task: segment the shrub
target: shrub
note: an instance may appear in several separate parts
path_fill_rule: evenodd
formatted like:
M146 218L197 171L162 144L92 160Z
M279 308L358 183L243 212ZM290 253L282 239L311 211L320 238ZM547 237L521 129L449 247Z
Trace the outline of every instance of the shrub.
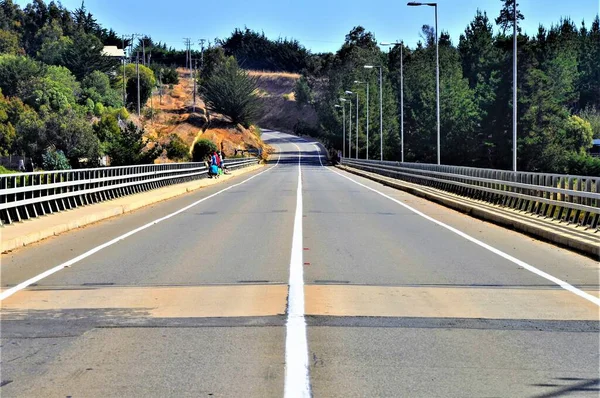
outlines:
M167 85L178 84L179 82L179 78L178 73L175 67L170 67L165 65L159 64L152 64L151 69L152 69L157 80L158 80L163 84Z
M188 161L190 157L189 151L189 147L185 144L181 138L175 134L171 134L169 138L170 138L170 142L166 147L166 152L169 159L175 160Z
M133 123L129 122L122 131L112 137L110 142L108 143L106 152L111 158L111 165L116 166L144 164L152 164L155 159L162 153L162 147L156 143L150 143L144 136L144 130L138 128Z
M234 58L230 57L224 64L220 65L202 85L201 89L205 102L210 110L220 113L229 117L233 123L239 123L247 127L255 120L258 115L260 107L260 100L256 94L257 84L257 78L251 77L243 70L238 65Z
M105 110L105 107L101 104L103 103L96 103L94 106L94 115L98 117L101 117Z
M302 76L301 78L297 80L295 86L294 90L295 98L298 104L298 105L311 103L312 99L312 93L307 81L306 77Z
M67 170L71 168L68 160L64 153L60 150L55 150L47 150L42 156L42 164L44 170Z
M213 152L217 151L217 147L215 143L207 139L200 139L193 145L192 158L193 162L201 162L205 160L210 157Z
M572 154L567 161L567 173L573 175L593 176L600 177L600 158L592 157L586 154Z

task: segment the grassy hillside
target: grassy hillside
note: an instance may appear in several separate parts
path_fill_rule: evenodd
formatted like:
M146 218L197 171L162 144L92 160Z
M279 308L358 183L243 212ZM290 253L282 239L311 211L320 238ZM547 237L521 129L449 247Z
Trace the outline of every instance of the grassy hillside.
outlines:
M233 156L236 149L260 149L269 153L270 148L261 141L258 129L248 129L228 123L220 114L208 113L201 98L197 95L195 110L193 106L193 82L189 77L189 73L181 68L178 69L179 77L179 84L163 88L162 101L159 93L155 92L146 106L152 106L153 112L147 111L140 123L144 125L148 136L160 143L164 147L168 145L173 135L177 136L190 148L198 138L208 138L223 150L226 156ZM156 161L161 163L172 161L164 154Z
M314 109L311 105L302 105L296 102L294 96L294 87L300 75L295 73L275 72L249 71L249 75L258 77L258 86L263 103L262 112L257 124L262 127L292 133L300 121L311 127L317 127L318 123L317 115Z

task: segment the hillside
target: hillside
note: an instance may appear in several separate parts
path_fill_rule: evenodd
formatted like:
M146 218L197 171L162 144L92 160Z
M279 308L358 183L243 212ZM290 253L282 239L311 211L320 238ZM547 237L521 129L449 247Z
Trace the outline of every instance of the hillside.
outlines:
M173 134L177 136L187 145L191 148L196 139L205 138L215 142L224 152L227 157L233 156L236 150L260 149L269 153L270 149L260 138L258 132L254 129L248 129L228 123L221 115L212 113L208 114L204 104L199 96L196 97L196 107L193 106L193 82L189 75L183 68L178 68L179 83L170 87L164 86L162 96L156 89L147 104L148 109L140 122L145 128L147 136L158 142L164 147L168 145ZM169 162L165 152L155 161L159 163ZM155 111L150 113L150 107Z
M250 75L258 78L258 87L263 103L262 113L257 124L262 127L290 133L294 133L300 121L307 126L314 128L318 127L318 120L317 115L313 107L309 105L302 105L296 102L294 96L294 87L300 75L295 73L275 72L249 71Z

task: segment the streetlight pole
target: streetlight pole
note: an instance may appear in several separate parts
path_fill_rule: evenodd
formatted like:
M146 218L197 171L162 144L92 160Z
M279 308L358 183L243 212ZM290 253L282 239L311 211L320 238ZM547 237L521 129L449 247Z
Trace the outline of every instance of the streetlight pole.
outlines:
M513 36L513 141L513 171L516 172L517 170L517 4L516 0L514 0L514 13Z
M392 43L382 42L381 45L384 46L389 46L391 45L396 46L400 46L400 70L401 100L401 142L401 162L404 162L404 107L403 82L403 42L396 42Z
M369 157L369 84L368 80L367 82L354 81L355 84L365 84L366 86L366 97L367 95L366 104L366 154L366 158L368 161Z
M345 94L349 95L353 95L356 94L356 136L357 134L356 143L356 158L358 158L357 153L358 155L358 93L353 92L346 89ZM352 154L352 140L351 136L352 130L352 122L351 124L352 116L352 101L349 101L350 105L350 110L349 121L350 119L349 125L350 123L349 130L349 153L348 157L351 158Z
M355 156L357 160L358 158L358 148L359 144L358 140L359 130L359 104L358 93L356 93L356 139Z
M343 131L343 136L345 136L345 107L338 104L335 104L334 107L337 108L342 108L343 112L343 124L342 122L344 133ZM344 137L343 140L344 142Z
M433 6L435 9L435 33L436 55L436 87L437 109L437 165L441 164L440 145L441 145L440 134L440 88L439 65L439 54L438 31L438 16L437 3L428 3L410 2L406 4L409 6Z
M345 103L347 100L343 98L340 98L341 103L342 101L343 119L343 144L342 157L345 157L345 147L346 143L345 138L346 133L345 114Z
M383 89L382 80L382 71L383 67L381 66L365 65L364 68L367 69L379 68L379 94L380 116L380 160L384 161L383 160L383 122L382 93Z

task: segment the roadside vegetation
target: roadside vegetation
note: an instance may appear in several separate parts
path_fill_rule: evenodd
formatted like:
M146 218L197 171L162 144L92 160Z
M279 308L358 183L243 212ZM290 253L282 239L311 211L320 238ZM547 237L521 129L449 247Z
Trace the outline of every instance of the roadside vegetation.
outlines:
M336 53L313 54L294 39L273 39L247 28L235 30L228 38L207 42L197 76L198 97L194 105L191 75L184 68L187 53L146 37L124 40L111 29L102 27L84 5L70 12L57 1L34 0L22 8L12 0L0 0L0 156L17 155L33 159L37 167L60 152L71 168L97 165L104 154L115 164L161 161L186 161L191 159L193 144L200 139L212 139L219 149L232 155L247 148L265 148L254 125L315 137L331 149L342 149L342 112L336 107L342 97L355 103L357 97L345 95L346 89L358 94L359 157L366 157L366 86L353 84L355 80L369 84L369 156L380 158L379 82L377 69L364 69L364 65L383 66L383 158L400 160L400 62L404 71L404 152L406 162L436 162L435 32L431 26L422 26L422 40L414 49L401 45L381 48L373 33L361 26L353 27ZM518 36L518 164L519 170L600 175L600 159L589 156L592 138L600 138L600 24L597 14L591 21L558 20L556 24ZM443 30L439 37L441 100L441 161L445 164L504 169L512 167L512 0L498 0L504 5L497 19L478 10L456 44ZM121 60L103 56L103 45L122 47L124 43L131 57L123 72ZM137 75L134 56L145 52L147 60L140 65L141 117L137 116ZM44 167L66 167L65 162L46 162ZM201 58L198 47L191 54L193 58ZM353 106L353 131L356 123Z

